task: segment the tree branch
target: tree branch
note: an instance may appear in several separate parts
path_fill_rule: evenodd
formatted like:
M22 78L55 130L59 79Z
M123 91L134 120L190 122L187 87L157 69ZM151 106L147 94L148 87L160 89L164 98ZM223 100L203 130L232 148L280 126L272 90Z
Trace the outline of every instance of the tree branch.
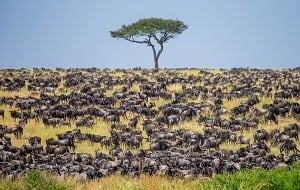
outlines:
M127 36L124 36L124 39L128 41L142 44L142 43L146 43L145 39L144 41L141 41L135 40L133 36L131 35Z
M163 43L159 43L160 45L160 49L157 54L157 59L158 59L163 51Z

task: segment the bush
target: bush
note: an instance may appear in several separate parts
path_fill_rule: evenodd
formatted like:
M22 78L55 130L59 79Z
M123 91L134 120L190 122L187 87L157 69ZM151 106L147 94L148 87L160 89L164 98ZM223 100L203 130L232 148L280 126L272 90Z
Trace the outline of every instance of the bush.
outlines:
M58 181L58 179L54 177L54 176L47 172L42 172L39 170L32 170L28 172L27 173L23 179L24 188L22 189L27 190L32 190L34 189L39 190L37 189L45 190L49 189L50 190L62 190L67 189L67 186Z
M20 190L20 189L25 190L64 190L68 189L68 186L60 181L52 174L48 172L37 170L31 170L27 172L26 172L25 176L15 180L7 180L1 181L1 184L0 189L11 190L17 189Z
M201 184L200 189L229 189L233 190L244 189L251 189L256 190L258 189L271 190L275 189L278 190L282 189L287 190L300 190L300 164L299 162L294 165L289 167L279 168L272 170L256 169L258 170L244 170L240 172L236 172L232 174L228 174L216 175L210 180L207 183Z

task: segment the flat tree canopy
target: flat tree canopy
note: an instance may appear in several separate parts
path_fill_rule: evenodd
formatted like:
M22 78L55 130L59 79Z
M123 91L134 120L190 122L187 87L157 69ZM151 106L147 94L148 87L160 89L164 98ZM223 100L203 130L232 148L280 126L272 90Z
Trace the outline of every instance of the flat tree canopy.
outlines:
M130 25L124 25L119 29L115 31L110 31L111 36L114 38L120 38L124 39L128 41L146 45L152 48L154 58L155 70L158 70L158 60L160 56L163 51L164 46L162 45L170 39L174 38L180 34L188 28L182 21L169 19L155 18L145 18L147 19L142 19ZM155 43L159 45L159 49L157 52L155 47Z

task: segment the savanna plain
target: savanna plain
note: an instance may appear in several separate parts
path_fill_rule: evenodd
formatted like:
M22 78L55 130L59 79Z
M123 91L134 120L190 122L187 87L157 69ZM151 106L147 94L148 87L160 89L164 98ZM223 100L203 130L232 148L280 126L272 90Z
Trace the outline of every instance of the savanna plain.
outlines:
M51 69L43 68L0 69L0 114L0 151L0 189L177 189L300 189L300 157L298 136L300 131L300 68L278 70L241 68L225 69L199 69L193 68L152 70L137 68L132 69L62 68Z

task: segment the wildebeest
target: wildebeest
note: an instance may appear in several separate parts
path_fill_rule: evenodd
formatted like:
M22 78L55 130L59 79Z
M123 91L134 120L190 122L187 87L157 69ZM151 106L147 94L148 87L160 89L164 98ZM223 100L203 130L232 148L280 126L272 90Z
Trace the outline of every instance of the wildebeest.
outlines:
M287 154L289 154L290 151L293 151L295 153L300 153L300 152L297 148L296 143L295 145L294 141L290 140L285 140L285 141L281 143L279 147L280 151L280 153L284 153L283 152Z
M115 123L119 123L120 121L120 119L119 115L114 115L110 114L112 115L108 114L106 116L105 114L103 118L105 122L106 121Z
M39 144L41 144L41 137L35 136L31 137L29 137L28 141L30 145Z
M93 127L94 122L93 118L89 117L86 117L82 118L78 120L75 121L75 123L76 127L85 126L91 128Z
M14 134L14 135L16 139L20 139L22 137L23 133L23 129L22 127L18 125L19 126L13 127L6 127L4 130L5 133Z
M69 153L69 150L67 146L61 145L62 146L56 145L47 145L46 148L46 153L51 154L57 155L61 155L67 153Z
M43 146L41 144L25 145L25 144L20 148L23 149L26 153L33 154L39 153L43 151Z
M10 112L11 117L15 119L15 120L19 118L21 118L21 116L22 116L20 112L13 110L8 111Z
M65 146L71 148L72 148L73 152L75 150L74 139L70 138L58 140L53 138L50 138L46 140L46 145L54 145Z
M4 119L4 115L5 111L1 109L0 110L0 116L2 116L3 121Z
M264 117L264 122L266 125L268 121L272 121L276 124L278 124L278 119L276 114L272 112L269 112L265 114Z
M269 134L266 130L262 129L258 129L260 130L255 131L253 135L254 139L255 142L260 141L265 141L269 140Z
M210 139L205 139L202 146L203 148L208 149L212 148L219 149L219 146L221 143L220 139L208 138Z
M136 116L131 119L130 120L128 124L128 126L135 128L138 122L138 120L139 116Z
M238 136L237 138L237 142L241 144L245 144L249 145L250 143L250 139L248 137L242 136Z

